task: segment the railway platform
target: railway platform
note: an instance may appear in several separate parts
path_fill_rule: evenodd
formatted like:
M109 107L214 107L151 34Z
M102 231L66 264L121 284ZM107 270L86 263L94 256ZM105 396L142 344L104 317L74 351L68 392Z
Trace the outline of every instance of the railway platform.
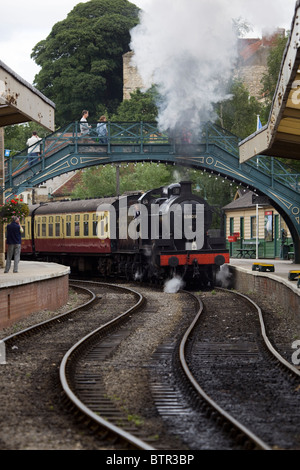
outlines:
M300 283L299 279L300 275L300 264L296 264L292 261L263 259L239 259L231 258L229 266L230 271L233 276L233 286L238 290L245 293L252 291L264 295L266 299L275 302L285 311L286 309L293 312L296 315L300 315ZM257 265L264 267L273 267L264 271L257 270Z
M70 268L65 266L54 263L50 263L29 261L19 261L19 273L13 273L13 262L10 273L4 273L4 269L0 267L0 329L7 327L25 317L31 314L45 309L54 310L67 303L69 292L69 278Z
M279 281L287 285L293 290L300 296L300 288L297 287L297 280L291 281L289 278L289 273L292 271L300 271L300 264L296 264L292 261L263 259L241 259L231 258L230 265L237 267L241 270L257 275L264 275ZM253 271L253 264L269 265L274 266L274 272L261 272Z

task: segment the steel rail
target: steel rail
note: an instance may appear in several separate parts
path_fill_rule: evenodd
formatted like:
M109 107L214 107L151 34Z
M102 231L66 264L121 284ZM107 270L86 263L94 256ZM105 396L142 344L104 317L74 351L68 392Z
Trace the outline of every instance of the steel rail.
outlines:
M195 296L194 296L200 305L199 311L190 326L185 333L181 341L179 349L179 358L181 366L185 374L192 386L200 396L203 399L218 413L221 418L229 423L249 440L254 443L257 449L262 450L272 450L269 446L252 432L223 409L201 388L191 372L187 364L185 356L185 352L188 340L200 317L203 311L204 307L203 302Z
M91 305L96 299L96 295L89 289L77 286L71 286L78 288L76 289L81 290L90 295L90 300L68 311L61 314L57 315L52 318L36 324L12 334L2 339L2 341L8 343L13 340L17 339L18 337L27 336L39 330L50 327L52 324L60 322L65 320L72 314L78 311Z
M281 365L288 369L290 373L300 378L300 371L296 367L291 364L279 354L270 341L267 335L262 312L260 307L251 299L245 295L239 292L234 291L235 294L246 299L250 303L255 307L258 313L259 317L260 324L262 336L266 346L271 354L278 360ZM221 288L217 288L222 291L231 292L222 288Z
M138 298L137 303L113 320L108 322L87 335L70 348L61 361L59 373L62 388L68 399L80 412L94 423L102 428L104 428L111 432L140 450L155 450L155 449L133 435L116 426L95 413L90 409L77 397L75 392L72 389L72 369L74 365L73 361L84 347L85 348L98 337L114 329L121 321L126 319L131 314L142 307L146 299L139 293L133 289L114 285L101 283L102 286L110 287L114 289L123 290L135 294ZM94 284L100 284L96 282L91 282ZM90 281L82 281L86 283Z
M136 304L114 320L112 320L83 338L77 343L67 352L62 361L60 367L60 376L63 389L67 396L79 410L99 425L111 431L136 447L143 450L156 450L135 437L96 415L83 404L70 389L66 378L63 377L63 369L68 367L70 363L72 352L78 349L82 343L90 338L102 329L108 328L112 326L123 318L142 306L145 300L142 295L132 289L127 288L110 284L86 281L77 281L71 280L70 286L90 295L90 299L86 302L76 307L45 321L38 323L6 337L1 340L1 342L9 343L13 340L34 334L36 332L51 327L51 325L65 320L72 314L91 305L97 299L96 294L86 287L77 286L76 282L94 284L121 290L121 289L133 292L139 299Z

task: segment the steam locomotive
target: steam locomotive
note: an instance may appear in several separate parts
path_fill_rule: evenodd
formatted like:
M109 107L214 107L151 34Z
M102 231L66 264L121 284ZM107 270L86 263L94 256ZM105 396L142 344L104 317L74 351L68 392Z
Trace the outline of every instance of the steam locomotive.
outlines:
M212 219L212 209L205 200L193 194L190 182L182 182L151 190L143 194L138 192L115 197L95 199L50 202L31 206L29 215L23 222L22 259L35 259L60 263L70 266L72 272L97 272L104 277L122 276L129 280L137 280L160 282L178 275L187 283L196 280L199 284L213 286L216 282L216 276L222 265L229 262L229 255L224 237L210 230Z

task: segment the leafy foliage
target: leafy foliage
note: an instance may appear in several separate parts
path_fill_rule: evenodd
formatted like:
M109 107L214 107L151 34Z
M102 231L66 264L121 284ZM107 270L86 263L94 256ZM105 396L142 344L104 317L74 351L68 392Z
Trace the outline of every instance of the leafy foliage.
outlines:
M229 92L232 97L219 105L219 117L221 126L231 132L235 135L242 139L250 135L256 131L257 123L257 115L263 114L263 105L257 101L255 97L250 97L247 89L241 81L235 80L232 83Z
M264 109L264 119L266 123L268 121L274 96L276 91L277 84L283 58L285 48L288 40L288 36L283 37L278 37L275 42L274 46L271 48L268 59L268 70L262 79L263 91L266 98L266 105ZM289 165L297 171L300 172L300 164L299 160L284 158L286 159L280 159L284 164Z
M19 125L19 124L5 127L4 132L5 130L5 148L10 149L11 151L11 156L12 156L26 148L26 143L29 137L31 137L33 131L37 132L39 137L42 138L46 136L49 132L39 124L32 122L27 123Z
M164 165L144 164L138 163L137 165L131 164L125 167L120 168L120 192L141 190L143 191L168 184L172 182L172 176L170 168ZM81 183L77 185L72 194L73 198L116 196L116 168L106 164L106 166L87 169L83 174Z
M265 117L266 122L269 116L270 111L277 84L281 66L284 51L288 40L288 36L282 37L278 36L275 41L274 45L271 49L268 58L267 67L268 65L268 70L266 74L264 74L262 81L263 91L266 98Z
M144 93L139 89L132 93L130 100L124 100L120 105L116 113L112 117L112 121L135 122L143 121L146 122L152 122L156 121L157 117L158 111L156 103L157 95L155 88L153 88Z
M57 124L61 125L66 122L79 119L82 109L88 109L91 116L97 117L99 106L102 110L104 105L109 110L114 109L122 100L123 85L122 80L122 55L129 50L130 36L130 30L137 24L139 8L126 0L92 0L86 3L79 3L68 15L66 19L54 25L51 32L47 38L41 41L34 47L32 56L36 63L42 68L35 78L35 85L39 90L56 103L56 116Z

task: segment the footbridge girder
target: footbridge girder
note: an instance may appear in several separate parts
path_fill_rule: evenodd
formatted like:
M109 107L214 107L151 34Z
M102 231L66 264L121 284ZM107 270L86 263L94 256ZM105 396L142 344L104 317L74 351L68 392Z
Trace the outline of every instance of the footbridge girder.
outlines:
M300 263L300 175L273 157L261 156L244 163L239 160L238 138L227 131L211 123L206 123L198 133L174 132L161 132L154 123L107 123L107 138L99 137L97 133L97 124L91 124L87 134L80 133L80 123L76 122L67 125L41 141L41 155L34 165L29 167L27 149L6 160L6 176L4 189L7 196L21 193L26 188L31 188L62 174L88 167L109 164L119 164L133 162L148 162L187 166L220 176L252 190L257 194L267 196L272 204L284 218L292 234L295 248L295 261Z

